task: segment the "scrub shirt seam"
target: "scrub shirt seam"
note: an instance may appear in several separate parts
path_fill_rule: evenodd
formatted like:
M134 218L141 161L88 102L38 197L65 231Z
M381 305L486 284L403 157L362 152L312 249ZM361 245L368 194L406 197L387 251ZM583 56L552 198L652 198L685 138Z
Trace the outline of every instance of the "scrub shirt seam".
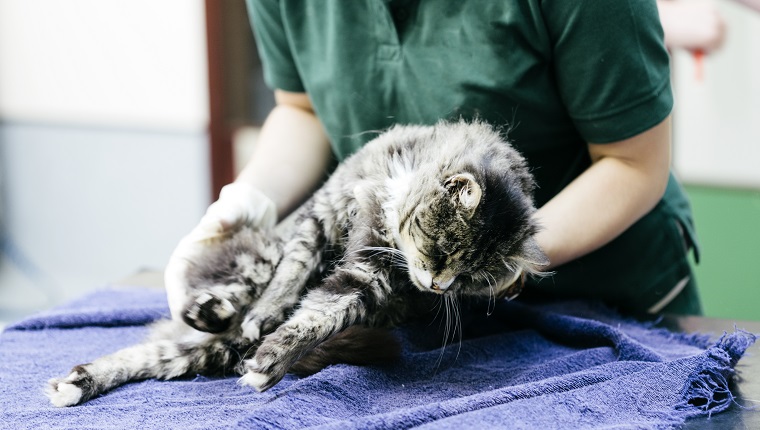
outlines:
M602 120L612 118L626 112L634 110L649 102L650 102L659 98L670 83L670 76L662 80L661 84L651 93L631 103L625 105L613 110L607 111L603 114L599 115L593 115L585 116L573 115L572 118L575 121L584 122L588 122Z

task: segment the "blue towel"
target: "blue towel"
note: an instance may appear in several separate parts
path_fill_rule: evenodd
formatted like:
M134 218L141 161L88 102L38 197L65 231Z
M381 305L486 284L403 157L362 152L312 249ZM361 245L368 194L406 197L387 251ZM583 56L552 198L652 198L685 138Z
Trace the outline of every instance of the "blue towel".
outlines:
M727 387L737 361L756 338L740 329L711 342L707 336L678 334L623 318L598 303L576 302L528 305L517 302L498 302L490 316L477 315L465 330L465 339L442 347L436 325L415 326L396 331L404 347L401 361L392 365L371 367L333 365L310 377L300 378L290 375L265 394L237 384L234 375L226 378L198 376L170 381L149 380L125 385L79 406L59 409L50 405L42 390L48 378L65 375L71 367L140 341L146 335L146 323L169 314L163 291L130 288L102 290L73 303L10 325L0 337L0 428L17 429L64 428L78 429L253 428L335 428L390 429L416 427L429 428L667 428L677 426L689 417L717 413L731 407L733 398Z

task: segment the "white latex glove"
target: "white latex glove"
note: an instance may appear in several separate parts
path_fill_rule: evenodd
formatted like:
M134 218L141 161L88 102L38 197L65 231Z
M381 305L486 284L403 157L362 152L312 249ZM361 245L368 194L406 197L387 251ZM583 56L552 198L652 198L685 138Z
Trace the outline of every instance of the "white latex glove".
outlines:
M243 183L232 183L222 188L219 199L209 207L197 226L186 236L182 238L170 257L164 273L165 286L172 319L181 321L183 309L186 303L187 283L187 271L191 262L202 255L209 243L219 239L244 226L248 226L264 228L272 228L276 221L276 208L272 200L255 188Z

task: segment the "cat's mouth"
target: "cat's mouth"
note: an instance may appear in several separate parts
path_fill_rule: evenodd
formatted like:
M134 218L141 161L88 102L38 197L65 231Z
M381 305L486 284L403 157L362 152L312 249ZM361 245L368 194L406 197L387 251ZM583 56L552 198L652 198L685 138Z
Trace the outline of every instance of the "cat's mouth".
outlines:
M434 279L430 288L436 292L442 293L446 292L456 279L456 276L455 276L445 280L438 280Z
M415 286L424 292L431 292L439 294L443 294L450 290L450 289L457 277L456 275L448 277L444 276L434 276L428 271L420 269L414 269L410 271L410 277Z

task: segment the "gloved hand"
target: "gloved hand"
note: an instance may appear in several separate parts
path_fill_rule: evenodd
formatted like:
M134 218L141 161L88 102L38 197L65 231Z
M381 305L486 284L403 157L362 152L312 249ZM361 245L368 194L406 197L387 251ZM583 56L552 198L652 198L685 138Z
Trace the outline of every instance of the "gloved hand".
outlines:
M276 208L274 202L261 192L252 186L242 183L232 183L222 188L219 199L211 204L197 226L187 235L182 238L170 257L164 273L165 286L172 319L181 321L183 309L186 303L187 286L187 271L191 262L201 256L209 244L235 231L243 226L266 228L272 228L276 221Z

